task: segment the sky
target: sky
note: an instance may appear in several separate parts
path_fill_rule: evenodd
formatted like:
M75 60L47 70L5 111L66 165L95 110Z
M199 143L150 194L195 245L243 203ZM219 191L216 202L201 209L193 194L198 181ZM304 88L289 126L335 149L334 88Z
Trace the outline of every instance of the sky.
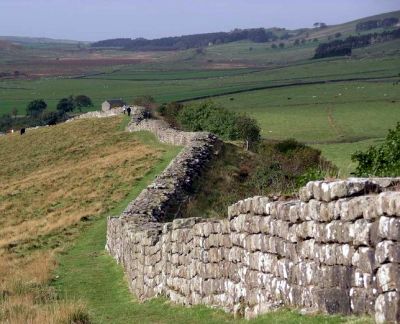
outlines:
M312 27L314 22L324 22L328 24L337 24L372 15L396 10L400 10L400 0L212 0L56 0L0 0L0 36L17 36L44 37L90 41L122 37L133 38L140 37L151 38L220 31L229 31L235 28L276 27L283 27L289 29L304 27Z

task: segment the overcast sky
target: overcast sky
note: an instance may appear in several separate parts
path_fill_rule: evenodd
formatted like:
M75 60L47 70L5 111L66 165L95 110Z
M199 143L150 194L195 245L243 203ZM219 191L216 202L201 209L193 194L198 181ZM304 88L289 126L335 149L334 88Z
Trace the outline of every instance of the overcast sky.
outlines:
M291 29L301 27L311 27L314 22L324 22L328 24L336 24L371 15L400 9L400 0L213 0L52 0L0 0L0 35L45 37L93 41L104 39L122 37L135 37L155 38L167 36L219 31L228 31L235 28L264 27L283 27Z

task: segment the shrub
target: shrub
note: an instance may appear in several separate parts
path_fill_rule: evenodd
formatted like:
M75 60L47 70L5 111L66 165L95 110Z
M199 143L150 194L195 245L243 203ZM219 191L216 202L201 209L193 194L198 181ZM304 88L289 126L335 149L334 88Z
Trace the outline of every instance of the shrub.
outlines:
M92 101L88 96L84 95L79 95L74 98L74 102L77 108L81 111L82 108L87 107L92 107L93 105Z
M184 108L181 106L173 106L170 108L166 107L163 110L166 115L169 108L172 111L171 114L176 114L176 118L180 125L184 128L191 131L208 131L217 135L226 140L245 140L247 148L260 140L260 128L255 120L245 115L240 115L232 112L222 107L217 106L211 101L207 101L200 104L188 106Z
M211 100L197 105L188 106L180 111L177 117L178 122L186 129L192 131L209 131L227 140L237 140L239 137L236 125L236 115L221 107L216 106Z
M133 102L134 105L141 106L148 108L150 108L155 104L155 100L152 96L148 95L144 95L142 96L136 97Z
M71 96L67 98L63 98L58 102L57 106L57 110L62 113L71 112L75 109L75 102L72 96Z
M303 148L307 147L305 145L299 142L294 139L288 139L275 144L276 151L277 150L282 153L286 153L290 151L293 151L297 149Z
M39 100L34 100L29 103L26 110L28 115L35 117L39 116L47 107L47 106L46 102L42 99L37 99Z
M388 134L384 142L380 145L372 146L364 152L358 151L352 155L352 160L358 163L355 173L356 176L400 176L400 123L398 123L394 130L389 130Z

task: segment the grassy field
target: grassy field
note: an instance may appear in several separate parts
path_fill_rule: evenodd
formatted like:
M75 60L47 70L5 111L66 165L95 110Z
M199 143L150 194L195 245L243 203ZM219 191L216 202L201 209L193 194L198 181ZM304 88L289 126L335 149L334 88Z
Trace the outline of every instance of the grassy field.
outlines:
M139 95L152 95L159 103L177 100L189 100L195 98L211 96L214 101L235 112L245 112L256 118L262 129L262 135L267 138L276 139L292 138L311 144L318 144L324 155L340 167L342 176L346 176L354 169L349 157L355 150L366 147L368 140L379 139L400 120L400 84L393 85L399 80L400 64L400 55L392 55L382 56L382 47L393 49L395 44L385 43L370 47L368 51L364 51L365 57L357 59L334 59L311 61L304 61L284 67L266 68L248 68L225 70L138 70L131 66L106 72L100 75L76 79L66 78L30 80L12 80L0 82L0 113L8 113L16 106L21 114L30 100L41 98L46 100L50 110L54 110L59 99L69 95L85 94L90 96L94 103L94 109L98 109L102 101L111 98L122 98L129 102Z
M393 128L400 119L400 85L394 85L390 82L370 82L353 82L313 85L296 86L289 88L270 89L218 97L213 99L216 103L233 111L240 113L244 112L257 119L262 129L262 135L266 138L280 140L287 138L293 138L309 144L317 144L317 148L321 149L325 157L334 162L341 170L341 175L346 176L355 168L350 159L351 154L360 149L364 149L383 138L386 134L389 128Z
M49 284L52 278L52 272L57 265L55 255L71 243L80 231L128 197L133 184L137 182L158 163L169 159L178 149L158 144L151 135L126 133L121 130L122 117L109 119L82 120L51 127L30 131L25 135L8 135L0 138L0 160L2 167L0 171L0 272L0 322L19 323L58 323L81 309L81 305L72 300L58 301L54 289Z
M310 82L322 82L329 81L380 78L392 78L397 76L400 70L400 56L383 58L374 58L358 60L341 59L303 62L293 66L270 69L244 69L208 71L198 70L182 71L156 71L130 70L106 73L91 79L56 78L33 80L5 80L0 82L0 114L9 113L14 107L18 109L20 113L24 113L27 105L33 99L43 98L48 104L50 110L55 110L57 102L62 98L71 95L85 94L91 97L97 110L102 101L112 98L123 98L130 103L138 95L152 95L159 103L177 100L188 100L199 97L222 95L228 93ZM285 98L291 95L292 88L287 87Z

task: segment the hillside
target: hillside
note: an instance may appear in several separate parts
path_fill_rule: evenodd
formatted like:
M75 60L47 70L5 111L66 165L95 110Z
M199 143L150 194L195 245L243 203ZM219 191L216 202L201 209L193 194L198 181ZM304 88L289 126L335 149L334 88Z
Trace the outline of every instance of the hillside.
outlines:
M358 24L372 20L392 18L397 19L400 17L400 11L392 12L373 16L342 24L331 26L327 26L323 22L320 26L313 28L305 28L294 30L287 30L284 28L268 28L238 29L228 32L220 32L169 37L154 39L135 38L137 39L125 38L111 39L99 41L91 44L92 47L98 47L105 48L109 47L116 48L121 48L127 50L155 51L166 50L180 50L194 48L199 48L241 41L250 41L256 43L263 43L301 39L308 41L314 40L323 41L332 37L338 37L351 35L356 33L356 26Z
M56 254L67 247L85 227L114 208L128 197L132 189L132 185L136 183L164 158L167 147L158 144L149 136L127 134L120 130L122 118L113 118L75 121L57 126L28 131L23 137L17 134L0 137L0 160L2 167L0 171L0 258L0 322L23 323L59 323L82 311L82 305L71 300L59 302L55 290L49 284L53 277L52 272L56 265Z

